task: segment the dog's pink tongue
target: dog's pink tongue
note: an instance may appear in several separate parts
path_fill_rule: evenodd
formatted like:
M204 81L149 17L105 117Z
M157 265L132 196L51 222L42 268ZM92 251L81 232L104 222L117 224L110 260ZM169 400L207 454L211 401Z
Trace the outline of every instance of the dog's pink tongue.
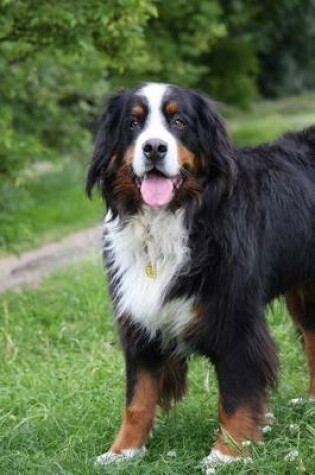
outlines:
M144 178L143 182L142 182L140 191L144 202L152 207L157 207L162 206L167 204L171 201L173 194L173 184L171 180L167 178L159 176L149 176Z

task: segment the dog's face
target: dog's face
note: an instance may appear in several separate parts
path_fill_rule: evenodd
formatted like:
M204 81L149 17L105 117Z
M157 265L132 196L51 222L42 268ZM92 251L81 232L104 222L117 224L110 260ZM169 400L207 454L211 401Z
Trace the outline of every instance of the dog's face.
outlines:
M186 203L200 201L203 190L209 180L221 179L225 174L228 181L231 174L231 148L223 123L215 111L212 103L204 97L193 91L169 85L151 83L130 91L118 93L109 100L97 134L94 154L89 171L87 182L87 190L90 194L94 184L98 183L104 198L114 213L132 213L137 211L144 203L152 207L168 207L173 210Z

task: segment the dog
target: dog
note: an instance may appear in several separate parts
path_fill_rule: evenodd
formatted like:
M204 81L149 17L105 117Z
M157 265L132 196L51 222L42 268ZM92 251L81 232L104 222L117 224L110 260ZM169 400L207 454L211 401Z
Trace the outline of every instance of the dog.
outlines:
M246 441L259 442L265 417L267 391L275 385L278 362L276 350L265 321L265 308L275 297L284 295L290 312L304 339L310 374L310 397L315 399L315 126L296 133L288 133L274 143L254 147L236 148L231 142L224 124L212 100L195 91L161 83L147 83L128 91L119 92L109 98L106 109L101 117L93 155L87 175L86 189L89 196L96 184L107 206L104 230L104 258L107 268L110 291L126 364L126 406L120 430L109 451L99 456L95 463L102 465L143 455L158 405L166 409L183 397L185 390L188 358L193 352L207 357L215 367L219 390L218 408L220 427L210 454L204 461L208 467L249 457Z

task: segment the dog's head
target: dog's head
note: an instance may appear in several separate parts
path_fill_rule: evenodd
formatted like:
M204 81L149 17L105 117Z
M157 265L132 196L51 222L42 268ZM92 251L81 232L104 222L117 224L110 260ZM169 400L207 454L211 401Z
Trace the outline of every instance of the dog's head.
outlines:
M199 202L205 187L220 185L221 190L227 191L233 179L233 153L224 124L215 110L213 103L207 98L191 90L163 84L150 83L129 91L119 92L108 100L106 109L101 118L94 151L88 174L86 188L89 195L95 184L99 185L103 197L114 214L135 213L144 203L152 207L168 207L173 210L190 202Z

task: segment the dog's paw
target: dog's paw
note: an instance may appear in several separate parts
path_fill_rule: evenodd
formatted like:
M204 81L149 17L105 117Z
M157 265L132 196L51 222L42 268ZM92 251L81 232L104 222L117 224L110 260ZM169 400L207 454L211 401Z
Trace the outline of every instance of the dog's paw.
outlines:
M220 450L216 449L212 449L209 455L202 460L202 464L203 474L208 475L214 473L214 469L218 466L224 464L230 464L236 462L251 463L252 461L251 457L246 457L234 456L223 454Z
M116 453L111 451L107 451L106 453L100 455L95 458L94 463L95 467L99 467L106 466L111 464L123 462L136 459L143 458L146 452L145 446L140 448L126 449L121 451L120 453Z

